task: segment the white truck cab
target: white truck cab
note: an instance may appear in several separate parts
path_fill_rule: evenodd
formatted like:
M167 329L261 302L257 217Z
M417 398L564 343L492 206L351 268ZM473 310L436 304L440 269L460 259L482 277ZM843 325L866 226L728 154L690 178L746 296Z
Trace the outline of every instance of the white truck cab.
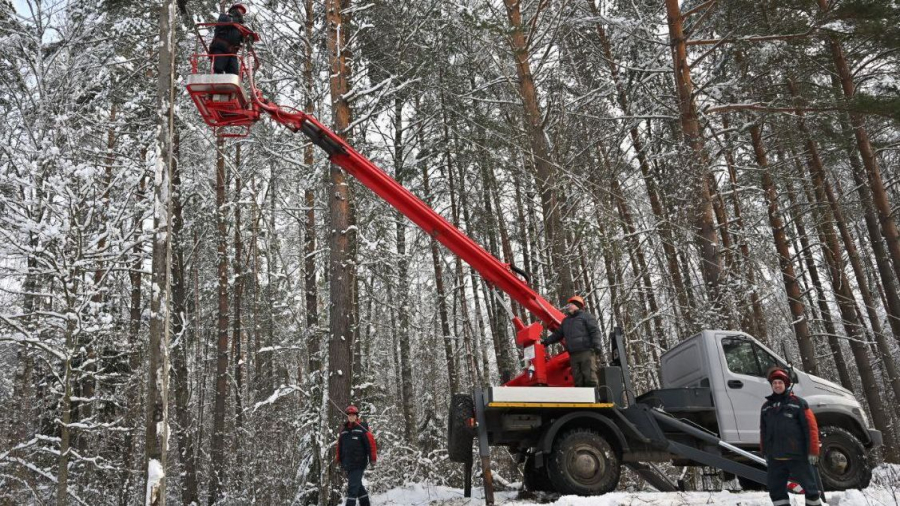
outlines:
M739 331L704 330L670 349L661 358L662 388L709 387L715 408L719 435L726 442L745 448L757 448L759 441L759 413L766 396L772 393L765 374L773 365L788 368L785 360L750 335ZM806 373L794 367L793 372L793 392L807 401L816 416L820 430L823 479L838 483L860 485L869 483L870 471L864 449L882 445L882 434L870 426L864 410L852 392L830 381Z

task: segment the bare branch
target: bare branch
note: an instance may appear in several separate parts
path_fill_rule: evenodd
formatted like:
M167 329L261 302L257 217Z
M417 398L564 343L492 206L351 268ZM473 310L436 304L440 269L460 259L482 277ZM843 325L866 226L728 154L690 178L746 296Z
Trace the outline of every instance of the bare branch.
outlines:
M714 4L719 0L709 0L704 2L692 9L682 14L682 20L686 19L690 16L707 7L711 7Z
M746 37L733 39L706 39L690 40L685 43L687 46L720 44L727 43L754 42L761 42L785 40L792 40L806 37L812 34L816 29L816 27L812 27L807 32L794 34L783 35L761 36Z

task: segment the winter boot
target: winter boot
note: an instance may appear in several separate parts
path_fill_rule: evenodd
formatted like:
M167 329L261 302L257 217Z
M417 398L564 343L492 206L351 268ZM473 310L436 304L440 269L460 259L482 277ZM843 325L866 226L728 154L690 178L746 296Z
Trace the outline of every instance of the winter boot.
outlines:
M370 502L367 494L360 497L359 498L359 506L370 506Z

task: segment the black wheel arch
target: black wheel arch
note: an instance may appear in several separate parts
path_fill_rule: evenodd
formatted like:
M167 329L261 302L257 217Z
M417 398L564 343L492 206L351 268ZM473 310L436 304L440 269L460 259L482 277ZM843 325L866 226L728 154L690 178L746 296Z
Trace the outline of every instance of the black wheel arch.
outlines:
M817 424L821 428L827 426L832 426L841 428L849 432L861 442L865 448L870 448L873 442L868 432L868 429L862 426L861 422L855 417L844 412L834 411L814 412Z
M611 419L601 414L593 412L575 412L563 416L553 422L543 433L538 441L537 448L545 454L549 454L552 450L554 441L559 433L563 430L568 430L576 428L586 428L597 430L613 447L619 458L630 451L626 438L622 432Z

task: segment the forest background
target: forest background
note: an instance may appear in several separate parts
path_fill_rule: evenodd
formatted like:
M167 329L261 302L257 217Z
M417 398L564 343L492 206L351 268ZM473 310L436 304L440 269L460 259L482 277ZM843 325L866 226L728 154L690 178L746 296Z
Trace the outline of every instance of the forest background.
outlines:
M125 1L3 0L0 21L0 311L0 504L265 503L336 504L341 483L333 462L333 444L343 407L355 402L378 436L382 463L369 474L374 491L414 482L459 485L462 471L448 461L444 442L449 395L514 376L523 366L504 305L527 320L520 308L297 135L263 120L244 138L222 140L202 123L183 86L198 46L193 23L211 21L227 5L185 0L146 3ZM532 286L554 304L581 293L605 332L622 325L639 390L657 387L660 353L702 328L745 330L807 370L855 391L886 443L875 459L900 462L900 233L898 227L900 136L900 4L895 0L691 0L505 0L417 1L294 0L253 2L251 28L260 33L258 85L269 99L310 112L504 262L530 272ZM508 454L496 453L499 481L520 480Z

